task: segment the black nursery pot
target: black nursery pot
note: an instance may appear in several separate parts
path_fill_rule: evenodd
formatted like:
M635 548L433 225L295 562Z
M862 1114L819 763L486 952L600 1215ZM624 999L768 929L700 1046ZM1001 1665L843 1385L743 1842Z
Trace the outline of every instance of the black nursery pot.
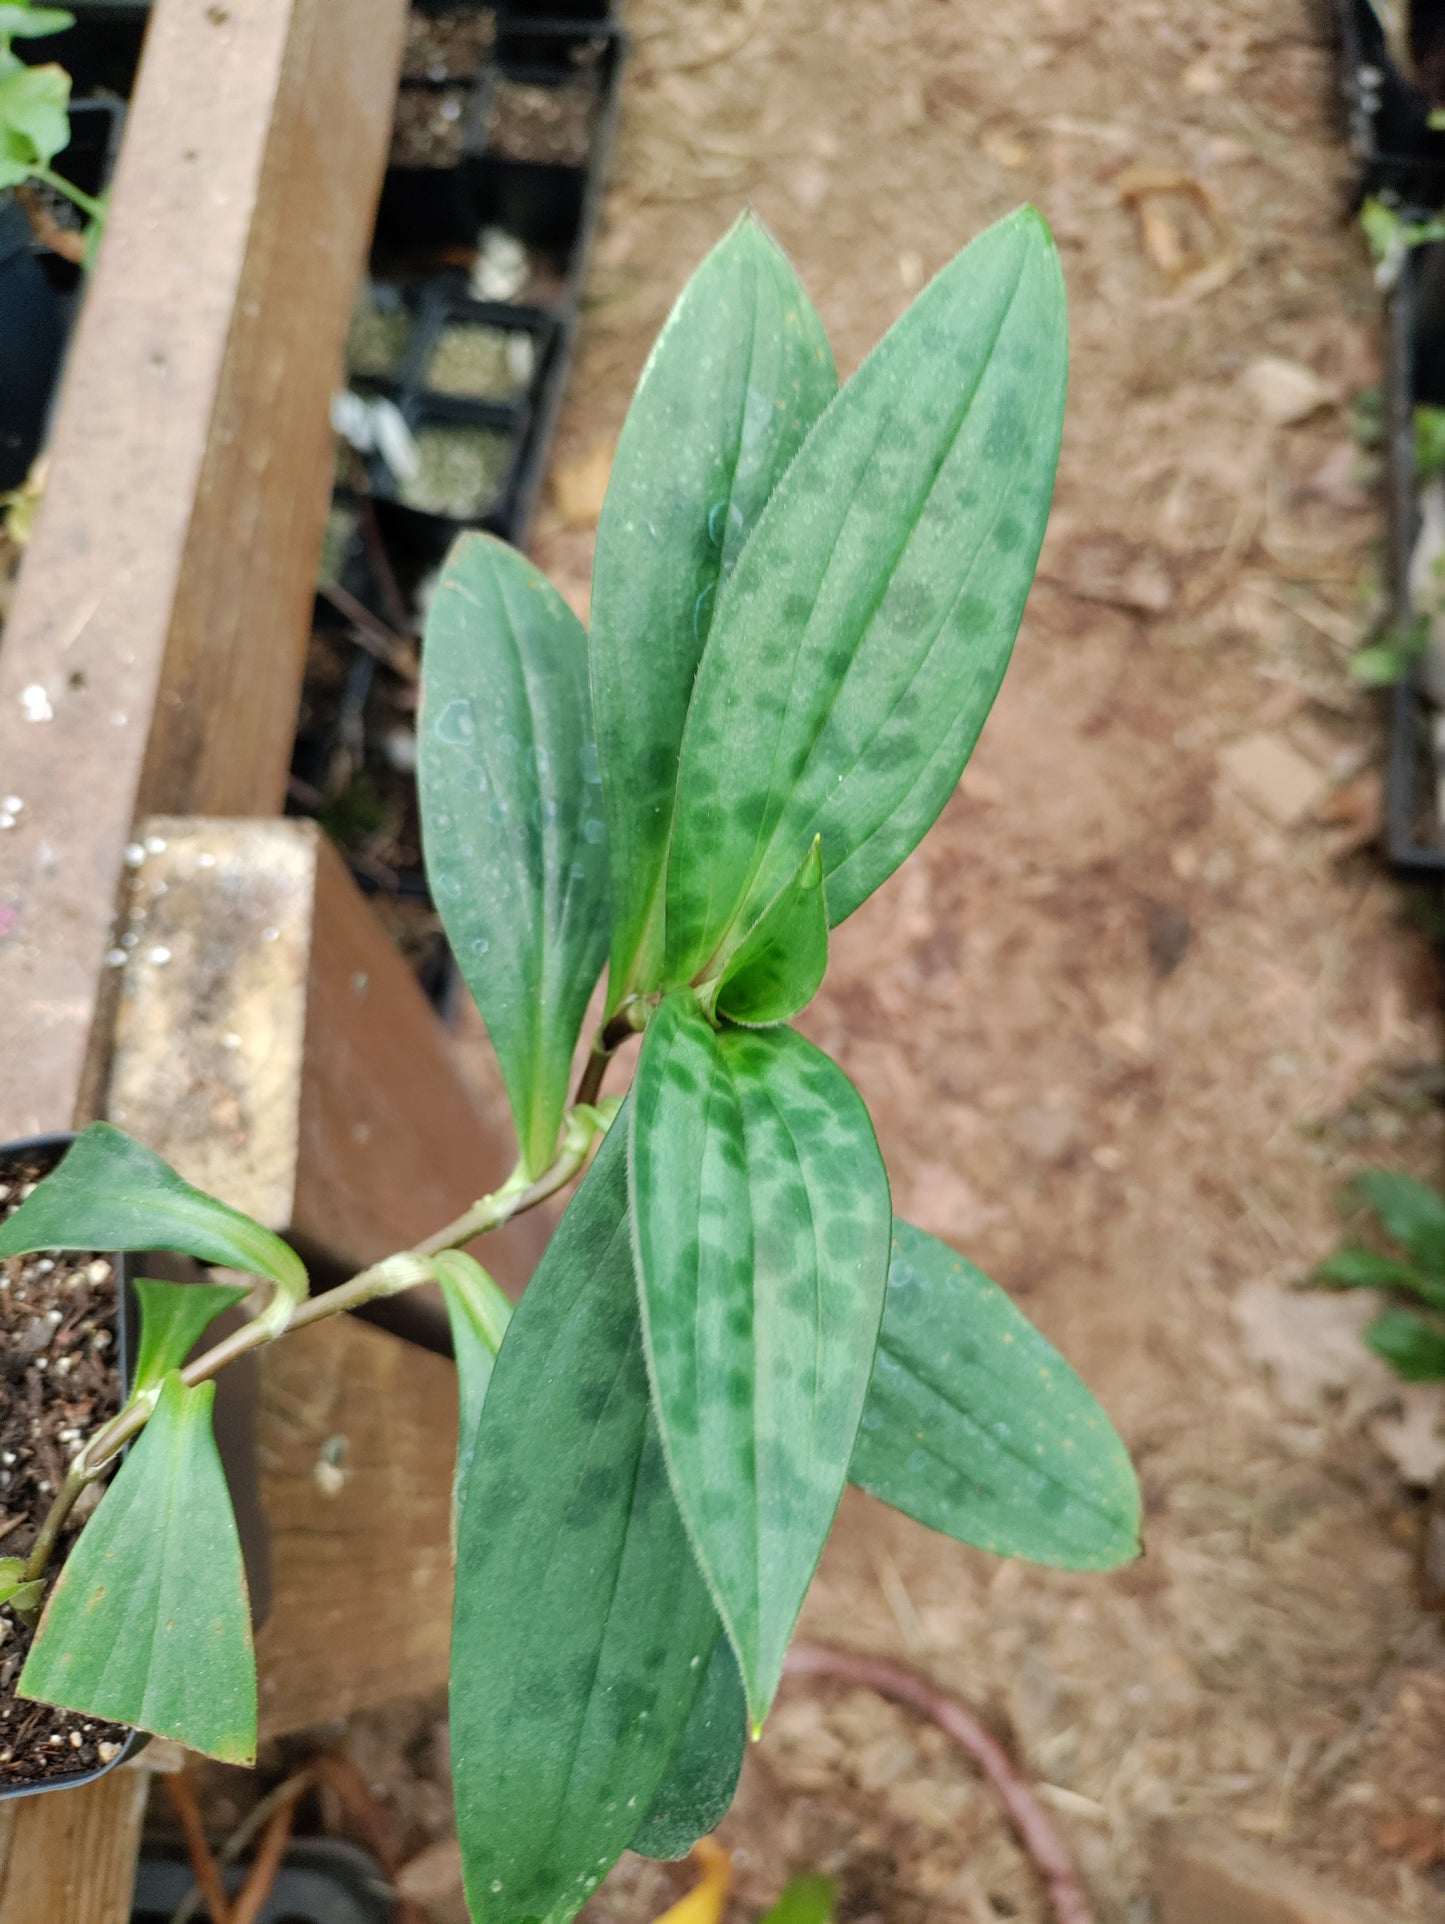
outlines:
M1386 192L1404 201L1430 207L1445 205L1445 134L1430 127L1430 101L1398 71L1390 56L1384 34L1368 0L1337 0L1343 89L1349 141L1358 167L1357 190L1362 195ZM1440 48L1430 44L1429 23L1416 31L1415 58L1438 70Z
M33 249L29 223L22 208L9 194L0 194L0 342L4 343L0 358L0 493L21 485L40 445L65 345L66 319L64 301L47 279Z
M218 1379L214 1418L216 1435L237 1518L255 1623L263 1621L270 1604L269 1535L259 1500L255 1455L255 1371L242 1365L228 1370ZM139 1258L112 1251L86 1255L84 1261L103 1260L110 1268L116 1298L108 1352L115 1410L122 1406L133 1382L140 1311L131 1282L140 1273L180 1281L200 1272L190 1262L160 1253ZM82 1744L75 1771L33 1779L0 1777L0 1800L74 1788L94 1781L136 1754L150 1740L144 1732L107 1726L108 1738ZM0 1147L0 1184L32 1181L54 1169L75 1138L66 1134L15 1141ZM17 1341L0 1354L0 1392L11 1397L20 1373L29 1374ZM101 1762L95 1752L99 1741L115 1742L116 1754ZM5 1754L8 1720L0 1720L0 1757ZM62 1713L69 1725L78 1729L83 1720L74 1713ZM0 1668L4 1665L9 1639L0 1644ZM224 1329L223 1319L218 1319L206 1341ZM4 1509L5 1486L0 1486L0 1512Z

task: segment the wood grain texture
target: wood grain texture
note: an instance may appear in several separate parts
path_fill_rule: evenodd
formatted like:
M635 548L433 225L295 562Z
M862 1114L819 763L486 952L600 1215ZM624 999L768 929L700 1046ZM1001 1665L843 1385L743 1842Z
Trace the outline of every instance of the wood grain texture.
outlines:
M412 1695L442 1685L447 1677L452 1591L450 1508L457 1416L455 1372L449 1362L345 1316L295 1333L263 1352L258 1444L262 1498L271 1526L275 1606L257 1641L262 1738L305 1727L401 1695Z
M239 813L276 811L283 798L329 474L328 406L385 156L405 0L250 0L242 7L158 0L116 177L107 234L77 331L52 442L47 489L0 652L0 759L5 791L24 802L16 827L0 838L0 1006L26 1011L27 1050L0 1059L0 1139L69 1126L86 1105L123 851L140 808Z
M1388 1924L1393 1913L1326 1882L1297 1865L1284 1853L1245 1838L1222 1825L1182 1822L1164 1826L1155 1842L1151 1864L1162 1924Z
M0 1803L0 1924L127 1924L131 1916L135 1865L150 1775L143 1767L126 1765L90 1785L62 1793Z
M443 1027L329 843L309 822L184 820L162 816L141 825L146 858L134 874L124 933L134 939L121 979L107 1105L108 1117L166 1157L190 1180L295 1239L331 1275L360 1268L440 1228L508 1176L516 1153L506 1122L485 1114L455 1065ZM540 1256L546 1226L529 1216L488 1237L479 1254L516 1294Z

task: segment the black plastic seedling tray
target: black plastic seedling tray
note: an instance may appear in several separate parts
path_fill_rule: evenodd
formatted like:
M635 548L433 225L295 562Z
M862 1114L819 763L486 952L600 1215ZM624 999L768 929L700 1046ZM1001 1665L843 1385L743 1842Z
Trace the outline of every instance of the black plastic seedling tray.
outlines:
M1417 405L1445 406L1445 243L1409 252L1389 301L1387 343L1387 480L1392 620L1397 633L1407 633L1415 619L1409 580L1411 559L1418 531L1415 413ZM1434 755L1430 726L1433 707L1412 670L1392 690L1386 782L1387 845L1391 862L1402 870L1429 876L1445 876L1445 826L1436 825Z
M1383 194L1426 210L1445 206L1445 135L1429 126L1430 107L1424 96L1401 75L1390 56L1381 27L1367 0L1337 0L1341 62L1341 79L1350 145L1357 164L1357 195Z
M363 1851L339 1841L315 1840L292 1844L286 1853L268 1899L259 1914L258 1924L388 1924L395 1911L396 1898L379 1865ZM195 1886L191 1867L184 1858L146 1854L138 1865L131 1924L167 1924ZM229 1894L234 1895L246 1879L245 1865L226 1865L220 1875Z

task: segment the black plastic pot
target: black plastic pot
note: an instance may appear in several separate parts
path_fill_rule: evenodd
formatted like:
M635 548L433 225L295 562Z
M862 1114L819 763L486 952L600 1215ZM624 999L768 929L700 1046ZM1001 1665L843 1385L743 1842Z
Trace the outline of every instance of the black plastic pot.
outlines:
M1337 0L1341 59L1341 81L1350 145L1358 167L1357 184L1359 195L1385 193L1425 209L1445 206L1445 134L1430 129L1430 101L1400 73L1390 55L1381 26L1367 0Z
M319 1840L295 1843L288 1848L270 1896L259 1917L258 1924L390 1924L397 1899L378 1864L363 1851L340 1841ZM194 1875L186 1859L147 1854L139 1861L131 1924L167 1924L194 1885ZM221 1874L228 1894L234 1894L245 1879L245 1866L223 1866Z
M40 446L64 352L66 321L65 304L47 279L33 250L30 227L24 212L10 194L0 194L0 340L5 344L0 356L0 493L21 484Z
M256 1370L253 1358L244 1358L218 1377L213 1421L240 1535L254 1624L259 1626L269 1613L271 1597L269 1528L260 1504L255 1447ZM139 1306L132 1287L133 1278L140 1273L166 1280L185 1281L201 1273L197 1265L163 1252L139 1257L113 1252L106 1253L121 1293L115 1325L114 1363L118 1381L127 1396L132 1383L139 1327ZM145 1732L129 1731L117 1755L108 1763L78 1774L33 1784L0 1785L0 1801L72 1789L96 1780L135 1755L150 1740ZM13 1159L49 1154L57 1164L75 1138L69 1134L14 1141L0 1146L0 1179ZM229 1319L219 1317L208 1335L208 1341L225 1332ZM230 1325L240 1321L237 1312L228 1312Z

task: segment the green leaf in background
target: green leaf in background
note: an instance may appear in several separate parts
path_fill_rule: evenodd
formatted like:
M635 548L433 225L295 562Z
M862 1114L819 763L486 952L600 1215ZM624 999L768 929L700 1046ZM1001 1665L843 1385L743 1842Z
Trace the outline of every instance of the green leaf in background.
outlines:
M1362 1203L1374 1213L1387 1234L1406 1248L1417 1262L1437 1276L1445 1277L1445 1198L1428 1186L1402 1173L1381 1169L1367 1169L1356 1174L1346 1193L1356 1202Z
M1392 1307L1384 1311L1364 1330L1364 1340L1403 1380L1411 1382L1433 1381L1445 1378L1445 1330L1413 1311Z
M674 1491L740 1662L753 1724L759 1726L779 1683L786 1646L841 1496L868 1387L886 1285L891 1216L886 1174L862 1099L835 1064L791 1029L713 1031L688 991L664 999L645 1033L631 1106L629 1166L638 1276L651 1381Z
M93 1123L80 1134L59 1165L0 1228L0 1257L51 1249L118 1251L170 1250L268 1279L276 1285L276 1295L260 1319L278 1332L308 1293L307 1273L298 1256L281 1239L248 1217L188 1184L158 1156L107 1123Z
M6 1603L28 1588L25 1558L0 1558L0 1604Z
M986 230L922 293L830 405L769 501L720 601L687 711L667 879L666 982L690 981L774 897L815 835L821 834L830 921L837 925L895 869L925 833L952 792L1004 676L1048 516L1062 425L1067 356L1064 289L1055 249L1040 216L1026 208Z
M836 1889L832 1880L822 1875L803 1875L790 1881L777 1904L761 1919L761 1924L831 1924L836 1900Z
M256 1754L257 1694L247 1588L230 1498L211 1428L214 1382L187 1388L175 1372L166 1377L155 1409L57 1578L19 1682L20 1694L166 1736L224 1762L249 1764Z
M850 1481L937 1531L993 1553L1071 1569L1104 1570L1132 1560L1139 1552L1140 1496L1128 1455L1098 1403L1063 1359L1031 1326L1001 1289L953 1250L903 1221L897 1221L878 1353L850 1469Z
M0 41L10 38L35 38L47 36L67 29L75 23L75 15L58 8L15 4L13 0L6 0L0 6Z
M474 1454L477 1430L495 1362L512 1315L512 1304L479 1262L461 1250L437 1252L430 1260L443 1294L449 1320L458 1379L459 1411L458 1451L454 1488L454 1511L458 1519L465 1501L466 1484Z
M1334 1252L1320 1263L1314 1272L1316 1280L1337 1288L1402 1289L1419 1296L1436 1307L1445 1309L1445 1282L1427 1276L1407 1262L1382 1256L1360 1247L1346 1246Z
M817 837L794 876L735 949L723 968L715 1003L719 1013L746 1026L763 1026L788 1020L803 1009L821 985L828 961L828 922L820 844Z
M736 1659L727 1638L719 1634L703 1684L666 1775L629 1848L652 1859L673 1860L684 1858L698 1840L714 1829L730 1807L741 1771L747 1740L747 1710L745 1694Z
M21 184L36 167L46 166L68 145L70 134L68 111L70 79L64 69L54 64L12 67L0 75L0 188Z
M159 1389L166 1375L182 1366L203 1333L215 1317L250 1294L247 1287L206 1283L178 1283L138 1277L133 1284L141 1312L140 1338L131 1399Z
M541 1174L556 1153L577 1036L608 946L606 829L589 693L586 632L556 590L517 551L487 535L466 532L452 547L428 613L423 651L418 776L428 882L458 964L483 1016L503 1073L528 1174Z
M624 1128L609 1132L512 1318L484 1403L459 1531L451 1671L451 1735L454 1787L468 1901L477 1924L566 1919L575 1915L636 1831L676 1752L720 1631L673 1499L647 1385L627 1223Z
M591 671L611 846L613 927L610 1002L614 1008L630 987L653 985L660 954L661 886L684 720L694 678L720 592L764 504L838 384L823 326L789 263L756 220L745 216L707 257L685 288L650 355L623 429L598 530L591 613Z

